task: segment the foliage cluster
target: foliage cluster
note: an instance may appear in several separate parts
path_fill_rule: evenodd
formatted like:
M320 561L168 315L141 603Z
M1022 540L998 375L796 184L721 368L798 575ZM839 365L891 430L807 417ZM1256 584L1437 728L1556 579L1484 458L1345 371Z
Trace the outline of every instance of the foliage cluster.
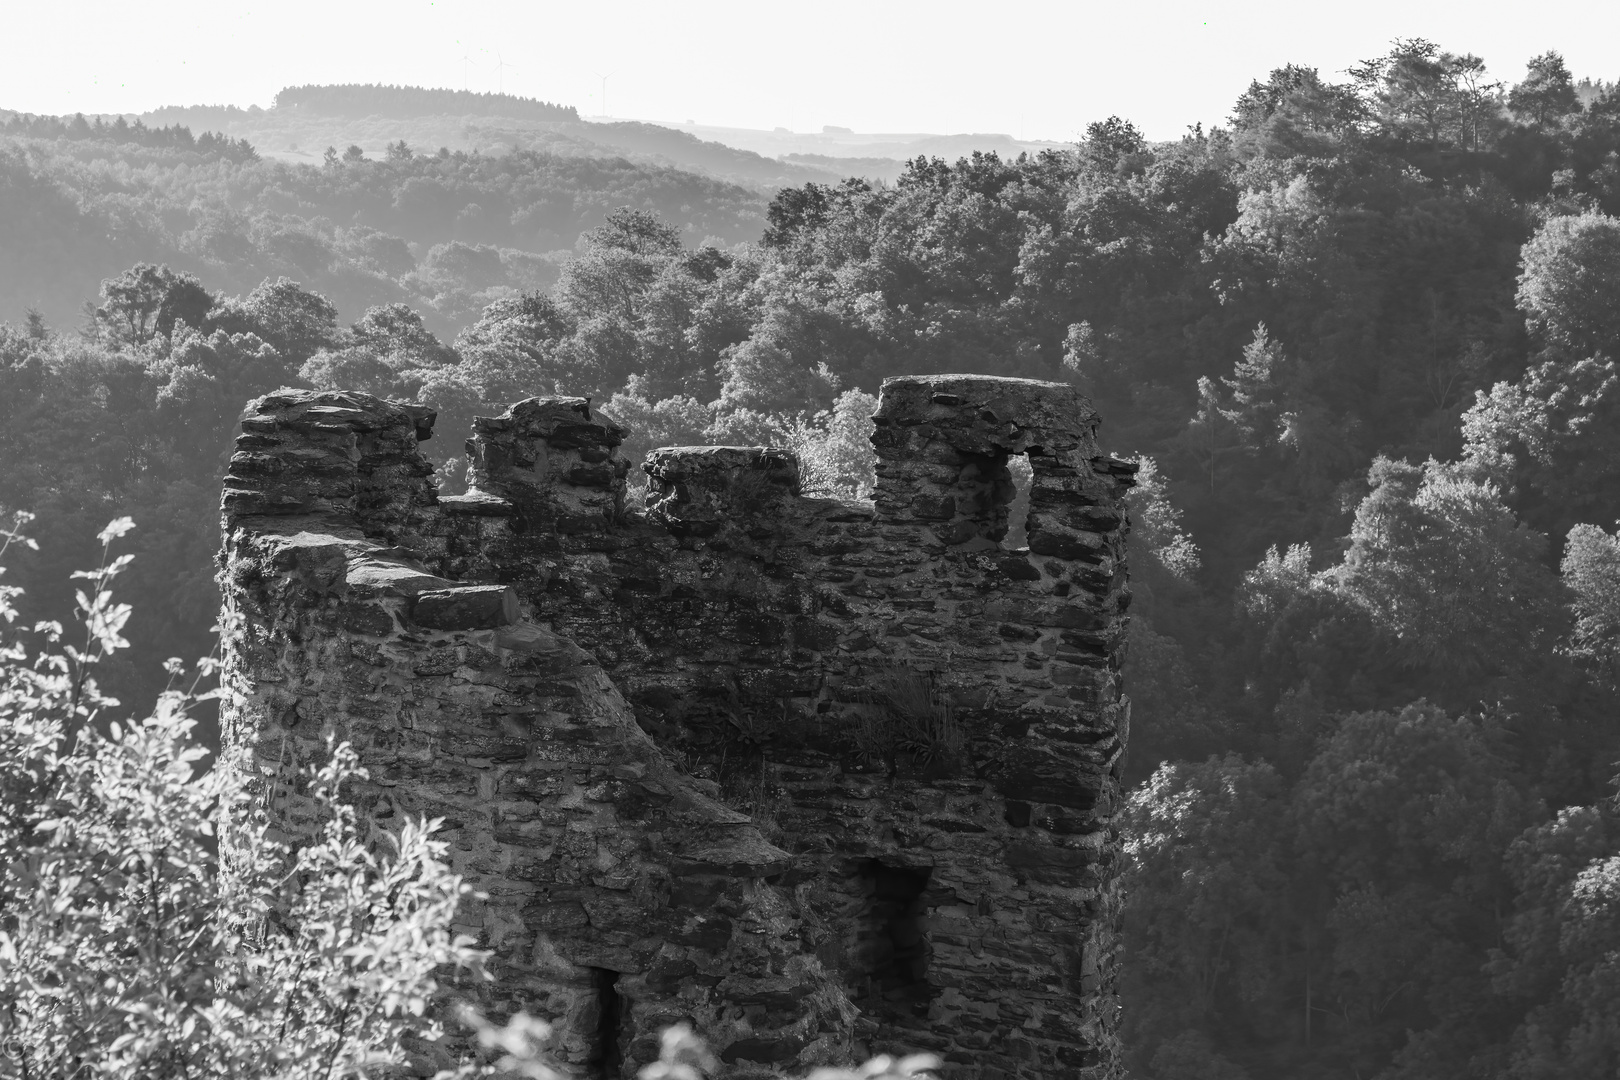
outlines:
M1129 799L1123 823L1131 863L1125 977L1127 1037L1145 1074L1161 1078L1297 1076L1464 1077L1520 1078L1605 1076L1620 1059L1612 1018L1620 1011L1620 893L1614 871L1620 856L1620 819L1609 802L1568 806L1554 813L1521 775L1515 759L1516 718L1498 715L1454 717L1422 702L1399 709L1331 717L1297 703L1292 711L1319 732L1302 767L1231 755L1164 763Z
M113 601L112 585L134 556L108 557L113 541L134 526L123 517L100 532L103 558L96 570L76 573L79 645L59 623L36 624L37 652L13 629L0 644L0 973L0 1077L327 1077L354 1075L425 1052L442 1034L429 1008L444 972L476 972L483 956L454 928L455 912L468 890L443 862L446 844L432 838L436 822L412 821L390 834L362 821L341 791L366 779L351 749L339 745L321 767L278 778L309 806L316 831L292 843L268 828L239 771L201 772L188 709L202 697L177 658L164 665L172 681L149 716L131 721L100 688L95 675L104 661L125 647L130 606ZM0 618L14 627L20 588L0 590ZM0 552L24 538L25 514L1 531ZM234 855L222 865L217 846Z

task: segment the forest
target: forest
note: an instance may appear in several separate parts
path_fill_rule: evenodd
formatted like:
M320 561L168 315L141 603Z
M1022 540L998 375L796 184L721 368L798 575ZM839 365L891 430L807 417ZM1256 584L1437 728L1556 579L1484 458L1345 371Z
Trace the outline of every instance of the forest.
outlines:
M14 314L32 306L56 324L72 323L101 280L141 260L198 275L216 288L246 293L264 280L288 275L355 314L373 306L408 302L442 333L454 333L497 296L548 289L582 231L600 224L614 207L629 206L678 222L687 243L731 245L759 235L765 200L758 191L669 166L632 163L624 157L524 151L503 155L413 149L401 137L371 157L357 146L329 149L320 168L266 160L242 139L192 131L179 123L158 127L0 113L0 309Z
M336 86L308 85L284 88L275 96L274 107L353 116L378 115L393 118L408 118L432 112L512 116L552 121L578 120L576 108L530 99L515 99L503 94L473 93L456 90L364 84L349 84Z
M0 124L0 327L0 508L32 510L39 549L9 552L9 583L26 586L25 620L70 618L69 572L97 561L96 530L118 514L135 520L121 589L134 645L104 667L101 681L132 708L164 689L163 658L209 652L219 481L243 401L281 385L354 388L439 408L433 453L445 491L463 482L458 449L473 416L528 394L586 394L636 433L632 456L656 444L779 442L801 450L818 490L858 497L871 482L862 431L884 376L955 370L1072 382L1096 402L1106 448L1142 463L1133 501L1133 622L1125 673L1133 707L1127 801L1122 1027L1140 1080L1576 1080L1620 1070L1620 214L1620 87L1574 77L1556 52L1534 57L1512 81L1424 39L1401 39L1339 80L1290 64L1250 84L1224 124L1154 143L1119 116L1095 121L1072 148L1027 157L915 158L892 184L856 179L759 191L621 160L417 151L401 141L380 161L335 150L321 167L258 161L236 141L29 119Z

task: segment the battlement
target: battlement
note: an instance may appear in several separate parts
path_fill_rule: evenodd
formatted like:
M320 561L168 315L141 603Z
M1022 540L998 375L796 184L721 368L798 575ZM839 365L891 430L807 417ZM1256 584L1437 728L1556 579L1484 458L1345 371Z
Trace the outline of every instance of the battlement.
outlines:
M663 448L652 451L643 467L649 478L647 501L648 516L675 534L711 538L729 524L752 536L772 534L801 491L799 463L792 454L777 447L697 446Z
M1113 991L1116 837L1111 823L1129 718L1118 670L1128 604L1123 497L1135 468L1097 451L1095 412L1071 386L946 374L886 380L874 422L878 483L871 503L805 497L794 455L773 447L667 447L648 455L645 511L627 509L624 431L580 398L530 398L473 427L469 493L439 497L416 443L432 434L432 412L353 393L282 391L250 403L225 485L224 594L246 626L227 646L227 759L257 777L320 757L330 733L354 742L370 772L375 812L445 816L458 870L489 896L467 916L494 957L487 1009L525 1009L558 1018L564 1056L597 1075L634 1075L665 1024L687 1019L712 1040L735 1075L771 1075L866 1052L935 1050L966 1077L1117 1076ZM1004 545L1015 492L1007 462L1020 453L1033 465L1027 549Z
M467 444L472 489L510 500L518 517L537 525L544 523L564 531L600 528L622 508L628 463L617 454L625 431L599 416L593 418L587 398L532 398L515 404L499 417L475 419L473 436Z
M891 378L885 382L871 440L878 457L875 503L885 520L927 523L938 538L949 546L977 542L982 546L999 545L1008 531L1007 513L1016 492L1006 463L1014 454L1027 454L1047 480L1038 489L1059 490L1051 481L1057 475L1072 476L1098 456L1095 439L1096 418L1085 399L1067 385L1019 379L964 376ZM1062 529L1048 514L1046 524Z

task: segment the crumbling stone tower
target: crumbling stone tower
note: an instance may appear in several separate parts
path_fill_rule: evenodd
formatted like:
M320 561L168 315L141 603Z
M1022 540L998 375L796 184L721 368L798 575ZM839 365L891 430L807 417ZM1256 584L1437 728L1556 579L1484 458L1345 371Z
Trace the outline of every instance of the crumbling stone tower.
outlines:
M1118 843L1112 824L1129 717L1118 674L1128 599L1123 498L1135 467L1098 453L1094 412L1070 386L1022 380L946 375L886 380L874 421L879 483L870 504L803 497L794 456L775 448L685 447L652 452L645 511L626 511L622 430L578 398L530 398L474 425L471 492L439 497L417 443L431 435L432 412L356 394L285 390L251 402L225 484L224 603L245 621L227 649L227 760L258 777L323 755L328 733L353 742L372 776L363 798L372 815L442 815L458 869L489 897L465 914L494 959L484 1006L496 1014L522 1007L559 1021L559 1055L592 1076L627 1076L655 1054L659 1029L685 1019L707 1036L735 1076L774 1075L870 1052L934 1050L952 1072L987 1080L1118 1076L1113 926ZM1007 461L1020 453L1033 465L1025 549L1004 546L1014 494Z

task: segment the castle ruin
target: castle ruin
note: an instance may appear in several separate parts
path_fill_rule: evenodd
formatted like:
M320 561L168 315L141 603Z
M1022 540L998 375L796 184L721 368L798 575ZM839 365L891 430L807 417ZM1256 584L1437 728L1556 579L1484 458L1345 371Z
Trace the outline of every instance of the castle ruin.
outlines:
M281 390L250 403L225 482L224 605L244 619L227 644L226 761L258 778L324 757L329 735L352 742L369 772L359 804L376 818L442 816L455 868L488 898L463 907L467 927L492 954L483 1007L497 1017L521 1008L556 1021L558 1057L586 1076L628 1077L656 1055L660 1029L686 1020L712 1044L731 1076L778 1076L875 1052L936 1052L951 1076L1026 1080L1120 1076L1114 993L1118 783L1130 715L1118 673L1128 604L1123 497L1136 467L1098 452L1092 408L1068 385L940 374L886 380L873 427L878 482L871 503L803 497L795 457L774 447L666 447L648 456L645 510L627 511L623 431L580 398L531 398L474 425L468 494L441 497L418 443L431 435L433 412L356 393ZM1007 461L1022 453L1033 467L1024 549L1005 546L1014 492Z

